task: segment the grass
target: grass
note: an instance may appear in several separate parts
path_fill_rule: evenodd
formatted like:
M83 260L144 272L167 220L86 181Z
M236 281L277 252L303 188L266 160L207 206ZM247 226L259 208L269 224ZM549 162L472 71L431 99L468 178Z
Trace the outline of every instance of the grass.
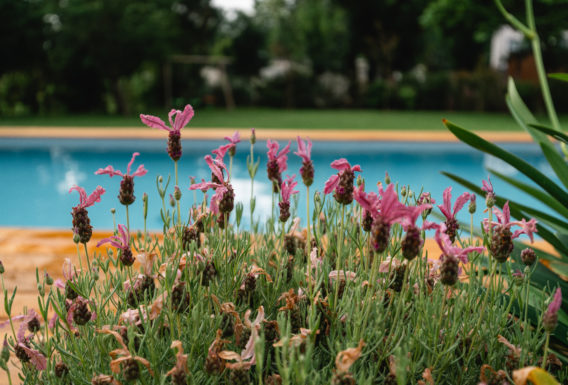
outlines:
M507 113L452 112L440 111L397 111L375 110L297 110L246 108L241 108L231 111L220 109L204 108L197 110L192 123L192 127L217 128L267 128L290 129L334 129L343 130L348 129L371 130L445 130L441 120L446 118L460 125L474 130L495 131L517 131L521 129ZM60 116L45 116L0 118L0 128L8 126L83 127L136 127L142 125L137 115L130 116L88 115L62 115ZM148 113L158 115L165 119L167 114L161 111L152 111ZM564 126L568 126L568 116L562 116L561 120Z

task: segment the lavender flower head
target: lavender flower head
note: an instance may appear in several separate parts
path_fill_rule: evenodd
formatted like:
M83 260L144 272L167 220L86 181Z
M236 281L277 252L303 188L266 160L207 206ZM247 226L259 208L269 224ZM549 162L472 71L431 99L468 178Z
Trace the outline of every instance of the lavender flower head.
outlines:
M545 330L549 333L553 332L555 330L558 323L558 312L560 309L562 302L562 293L560 288L557 289L552 300L543 316L543 326Z
M228 150L231 157L234 157L236 153L236 144L240 143L240 135L239 131L235 131L233 135L231 137L227 136L224 137L224 139L229 141L229 146L230 146Z
M360 166L356 165L352 167L346 159L342 158L332 162L331 167L339 171L337 174L333 175L325 182L324 193L328 194L334 191L334 197L338 203L345 205L349 204L353 201L354 183L355 172L361 172Z
M280 222L286 222L290 216L290 199L291 195L300 192L293 189L297 186L298 182L294 181L295 175L291 176L288 176L281 186L281 200L279 204L280 210Z
M175 161L179 160L182 154L181 139L181 129L187 125L194 116L194 111L191 105L187 104L183 111L172 109L168 116L171 127L168 127L160 118L149 115L140 114L141 121L149 127L161 129L169 132L168 145L168 153L171 159Z
M483 180L482 181L482 186L481 190L485 192L486 192L486 206L491 209L495 204L495 195L493 187L489 176L488 175L487 181Z
M234 205L234 194L232 186L229 182L224 180L223 170L228 171L225 165L220 159L213 159L210 155L206 155L205 160L209 166L213 174L219 181L219 183L213 182L208 182L204 181L196 184L192 184L189 188L190 190L194 190L198 189L206 192L209 189L215 189L215 193L212 197L210 203L210 211L217 215L221 214L220 218L224 218L225 213L228 216L233 209Z
M493 207L493 212L497 218L497 222L493 221L489 222L488 218L484 219L483 225L486 232L492 234L490 249L491 255L499 262L505 262L513 250L513 239L518 238L521 234L525 234L530 238L532 243L534 240L534 233L537 232L536 221L534 218L528 221L523 218L521 221L511 221L510 217L509 202L507 201L503 206L502 212L497 207ZM513 233L510 229L514 226L522 227Z
M120 261L126 266L131 266L134 262L135 259L132 253L130 246L130 237L127 227L119 223L118 228L119 236L112 236L108 238L102 239L97 245L97 247L107 243L121 251L120 257Z
M307 142L307 146L302 139L298 135L297 139L298 147L298 151L293 153L301 157L303 161L302 166L300 169L300 174L305 185L309 187L312 185L314 177L314 170L313 163L311 159L311 155L312 143L308 137Z
M451 196L452 187L450 186L444 190L443 197L443 204L437 206L446 218L445 224L446 226L446 231L452 243L455 241L456 236L459 229L459 225L456 219L456 215L463 207L468 200L470 200L470 193L466 192L461 195L457 198L455 202L452 210L451 206L451 202L452 194Z
M91 238L92 234L92 229L86 208L92 206L95 202L99 202L101 196L106 192L100 185L88 196L83 188L78 186L74 186L70 188L69 193L75 190L80 194L80 202L77 206L73 207L71 214L73 218L72 225L73 223L73 231L79 242L86 244Z
M268 157L267 170L268 179L273 182L274 190L276 193L280 188L282 181L281 175L287 168L287 155L290 151L290 143L279 152L279 146L278 142L273 142L269 139L267 142L268 151L267 154Z
M127 166L127 170L125 174L119 170L115 170L112 165L100 169L95 172L96 175L108 175L112 177L116 175L124 177L120 185L120 189L118 197L120 203L126 206L134 203L136 198L134 195L134 182L133 178L136 176L143 176L149 171L145 169L143 164L140 165L134 173L130 174L132 165L136 157L140 155L138 152L135 152Z

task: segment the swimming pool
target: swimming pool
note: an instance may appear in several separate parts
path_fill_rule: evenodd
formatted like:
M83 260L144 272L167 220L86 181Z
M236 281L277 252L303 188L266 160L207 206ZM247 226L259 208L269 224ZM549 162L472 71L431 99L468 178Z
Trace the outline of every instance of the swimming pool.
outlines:
M148 229L158 230L162 228L160 213L161 202L156 189L156 176L172 174L169 190L173 189L173 164L165 150L166 140L46 139L2 138L0 142L0 165L3 187L0 191L0 226L71 229L71 208L80 201L77 192L68 193L69 188L76 184L85 188L89 194L98 184L108 190L100 202L88 209L94 229L111 229L113 224L110 208L116 208L118 223L124 223L124 208L117 200L120 177L113 177L94 175L95 171L110 164L123 172L134 151L142 154L135 160L134 168L143 163L149 171L147 175L135 178L136 201L130 208L131 228L143 228L142 196L145 191L149 196ZM438 204L442 202L442 192L448 186L453 186L454 197L466 190L440 174L440 170L454 173L478 184L487 176L486 166L491 167L509 175L516 175L514 170L502 162L459 143L387 142L337 142L319 141L314 143L312 153L315 169L314 183L310 191L321 190L327 178L335 172L329 165L335 159L345 156L352 165L360 163L369 192L378 180L383 180L387 170L392 180L408 186L415 191L429 191ZM224 142L220 140L183 140L183 157L179 161L180 186L183 193L181 204L185 214L194 201L194 193L188 190L190 176L195 176L198 181L211 175L203 157ZM238 145L233 168L233 184L237 201L244 204L243 224L248 222L250 183L245 159L249 152L249 141L244 141ZM254 186L256 198L256 218L268 216L272 207L271 186L266 177L266 143L260 140L255 146L255 157L260 156L261 161ZM504 144L506 149L514 152L552 178L553 173L537 146L531 143L521 144ZM300 198L297 213L305 224L305 189L298 174L302 159L290 153L287 173L296 174L299 182ZM544 209L542 204L534 202L506 184L494 178L495 190L499 193L519 200L536 208ZM477 223L482 217L483 201L478 201ZM200 203L203 195L198 191L195 196ZM463 211L461 219L469 221L469 216ZM295 140L290 148L296 151Z

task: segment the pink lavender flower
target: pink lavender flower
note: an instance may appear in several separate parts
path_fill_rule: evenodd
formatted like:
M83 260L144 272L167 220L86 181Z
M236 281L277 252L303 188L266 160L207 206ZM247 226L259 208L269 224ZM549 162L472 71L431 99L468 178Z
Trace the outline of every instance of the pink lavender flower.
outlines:
M106 238L98 242L97 247L107 243L121 251L120 256L120 261L126 266L131 266L134 262L135 259L132 253L130 246L130 237L127 227L119 223L118 228L118 233L119 235Z
M490 222L487 217L484 220L484 228L487 233L492 233L490 248L491 255L499 262L506 262L514 247L513 240L517 238L522 234L526 234L530 238L533 243L534 237L533 233L537 232L536 221L534 218L528 221L523 218L521 221L510 221L510 215L509 202L507 201L503 206L502 212L497 207L493 207L493 212L497 218L497 222L494 221ZM521 227L512 234L511 230L512 225Z
M224 139L230 141L229 146L230 144L229 150L229 154L231 157L235 156L236 150L236 144L240 143L240 135L239 131L235 131L233 135L231 137L227 136L224 137Z
M103 169L100 169L95 172L96 175L102 175L106 174L112 177L116 175L122 176L123 178L120 185L120 191L118 197L120 203L126 206L131 204L135 202L134 189L134 182L133 178L136 176L144 176L148 171L145 169L143 164L140 165L134 173L130 174L132 165L137 155L141 155L137 152L135 152L127 166L127 170L125 174L119 170L115 170L111 164Z
M420 228L416 226L416 221L423 212L431 209L432 205L430 204L423 204L416 206L410 206L406 207L406 215L401 218L401 224L406 233L406 234L401 243L401 248L403 256L407 259L410 260L414 259L418 254L423 243L423 240L421 236L421 230L434 228L438 226L428 221L424 221L422 227Z
M388 246L390 235L390 230L393 223L402 223L408 215L406 206L399 202L397 193L394 190L394 185L390 183L385 191L381 185L379 188L379 195L372 193L367 194L363 191L364 185L364 184L354 190L354 197L361 206L373 219L371 230L372 239L372 243L375 250L380 253L384 252Z
M234 193L231 184L224 180L223 170L228 171L225 165L220 159L213 159L210 155L206 155L205 160L209 166L213 174L220 183L212 182L203 182L196 184L192 184L189 189L194 190L198 189L204 191L206 191L211 188L215 189L215 194L211 197L210 208L211 212L217 215L221 214L219 218L224 218L225 213L228 217L234 206ZM221 225L220 221L217 222Z
M346 159L342 158L332 162L331 167L339 171L339 173L331 176L326 182L324 188L324 193L328 194L335 190L334 197L338 203L346 205L350 204L353 200L354 183L354 171L361 172L360 166L356 165L352 167Z
M268 157L267 170L268 179L273 182L274 192L278 192L280 188L282 181L281 175L287 168L287 155L290 151L290 143L279 152L279 145L277 141L273 142L269 139L267 142L268 151L267 153Z
M442 223L438 228L435 234L435 239L443 253L440 258L440 279L443 284L453 286L457 281L459 273L459 261L465 264L469 262L468 255L473 252L481 253L486 249L483 247L477 247L471 246L464 249L454 246L447 233L446 224Z
M45 370L47 366L47 361L45 356L39 351L31 348L30 342L33 337L33 333L26 336L26 331L31 329L29 324L32 322L37 322L37 314L33 309L24 317L24 321L21 323L16 337L17 339L14 349L15 355L19 358L21 362L30 362L35 366L37 370Z
M488 175L487 182L484 180L482 180L482 186L481 190L485 192L486 192L486 206L489 208L493 207L495 203L495 196L494 189L490 180L490 178Z
M314 170L313 163L311 159L311 154L312 142L308 137L307 142L307 146L302 139L298 135L297 139L298 147L298 151L293 153L301 157L303 161L302 166L300 169L300 174L305 185L308 187L312 185L314 177Z
M558 321L558 312L562 304L562 293L560 288L557 289L552 300L543 316L543 326L545 330L549 333L553 332L556 328Z
M459 229L459 225L455 217L458 212L462 209L465 204L470 198L470 193L466 192L459 196L456 200L452 211L451 206L451 193L452 187L450 186L444 190L443 197L443 204L437 206L446 218L445 225L446 223L446 230L450 240L454 242Z
M159 118L154 116L141 114L140 117L143 123L150 127L161 129L169 132L168 145L168 153L172 160L176 161L180 159L182 154L181 139L181 129L187 125L194 115L194 111L191 105L187 104L183 111L172 109L168 116L171 127L169 127Z
M373 218L372 212L376 212L378 210L376 208L379 203L379 199L377 195L372 192L368 194L364 192L365 186L364 182L359 186L354 188L353 197L360 205L363 210L363 215L362 224L363 230L367 232L371 231L373 221L374 217Z
M288 176L281 186L281 200L279 204L280 210L280 222L286 222L290 216L290 199L291 195L300 192L293 189L297 186L298 182L294 181L295 175L291 176Z
M86 244L91 238L92 234L92 229L86 208L92 206L95 202L99 202L101 196L106 192L100 185L88 196L83 188L78 186L74 186L70 188L69 193L75 190L80 194L80 204L72 208L71 214L73 219L72 223L73 225L73 232L79 242Z

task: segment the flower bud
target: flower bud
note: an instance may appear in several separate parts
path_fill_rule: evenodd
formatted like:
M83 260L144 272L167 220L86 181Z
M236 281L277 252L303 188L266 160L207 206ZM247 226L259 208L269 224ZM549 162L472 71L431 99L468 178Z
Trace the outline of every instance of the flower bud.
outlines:
M170 205L172 208L176 206L176 202L174 197L171 193L170 195L170 199L169 201Z
M404 197L405 197L407 192L406 187L407 186L402 186L401 190L400 191L401 196Z
M54 283L53 278L47 273L45 273L45 283L50 286Z
M529 248L525 248L521 253L521 259L524 265L528 266L532 266L536 261L537 256L534 250L534 249Z
M8 343L5 334L4 339L4 340L2 348L0 355L0 361L6 362L9 360L10 356L10 352Z
M253 146L256 142L255 128L251 128L251 134L250 141L252 145L253 143Z
M181 199L182 195L181 191L179 187L180 186L175 186L174 189L174 197L176 201L179 201Z
M546 332L550 333L554 331L558 323L558 312L560 309L562 302L562 295L561 290L559 287L555 293L555 294L546 311L543 316L543 326Z
M472 194L471 197L470 202L468 208L468 210L470 214L474 214L476 211L476 195Z
M513 279L513 283L517 286L521 286L523 284L525 276L520 270L518 270L512 274Z
M0 274L3 274L5 271L2 261L0 261Z
M116 209L115 208L111 208L110 213L111 211L112 216L113 215L116 213Z
M163 177L161 175L158 177L158 181L160 184L163 183Z
M145 193L143 195L142 201L143 199L143 216L145 220L147 218L148 206L148 195L149 194Z
M77 244L80 243L81 239L80 235L78 233L74 233L73 236L73 242Z
M387 185L391 183L391 179L387 171L385 174L385 184L387 184Z
M360 187L363 183L364 182L362 176L360 175L358 175L356 182L358 187Z
M491 209L495 204L495 196L492 192L488 192L486 196L486 206Z

